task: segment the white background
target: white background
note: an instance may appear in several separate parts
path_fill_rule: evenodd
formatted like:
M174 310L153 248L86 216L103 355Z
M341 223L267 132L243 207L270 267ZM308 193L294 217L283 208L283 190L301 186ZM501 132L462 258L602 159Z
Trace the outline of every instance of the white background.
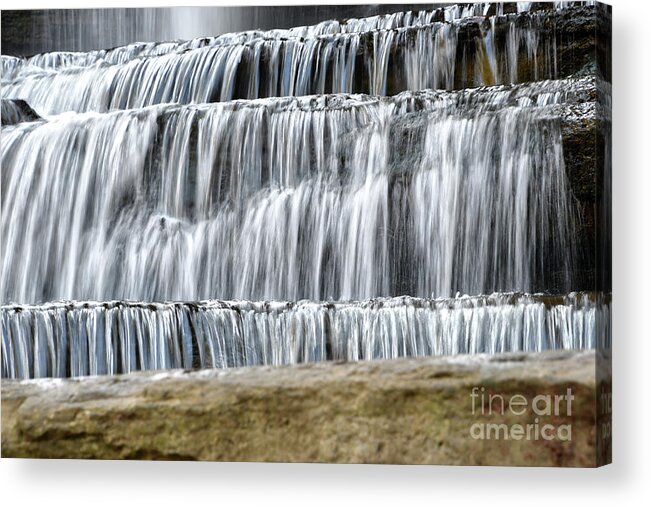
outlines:
M343 503L384 505L435 504L498 506L512 505L543 506L589 505L648 505L651 498L651 382L651 303L649 278L650 253L649 244L651 189L651 82L649 68L651 61L651 2L640 0L613 0L613 31L614 215L613 219L614 271L614 415L614 464L597 470L496 468L488 467L316 465L225 463L191 463L0 459L0 503L7 506L22 505L151 505L251 504L274 505L329 505ZM181 0L119 2L106 0L0 1L1 9L26 8L172 6L181 4ZM192 0L191 5L229 5L229 2ZM241 2L260 5L297 2Z

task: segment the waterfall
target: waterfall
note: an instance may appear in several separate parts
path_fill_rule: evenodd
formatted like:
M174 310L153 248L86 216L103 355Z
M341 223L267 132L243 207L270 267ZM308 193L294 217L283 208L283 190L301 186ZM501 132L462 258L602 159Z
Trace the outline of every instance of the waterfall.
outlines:
M592 225L589 207L576 195L574 165L565 152L579 125L591 125L599 115L595 89L607 90L600 75L586 74L588 44L570 53L555 27L574 16L580 29L594 33L595 9L591 2L560 2L551 9L520 1L517 6L477 4L338 21L288 29L242 32L185 41L141 43L84 53L46 53L27 59L2 56L1 234L0 295L2 326L2 376L14 378L114 374L143 369L240 366L334 360L388 359L402 356L586 348L610 344L609 297L596 291L584 262ZM28 118L13 115L19 105L34 113Z
M554 101L579 94L593 82L589 79L463 93L409 92L387 100L364 96L312 96L295 99L271 99L200 106L162 106L104 114L62 115L44 122L26 123L3 129L1 301L40 302L59 299L194 300L213 298L346 300L409 294L420 297L449 297L458 292L474 294L517 290L531 292L551 287L546 272L566 273L557 290L571 290L574 257L571 236L577 213L570 196L564 166L560 121L553 117Z
M363 303L276 302L264 303L213 301L190 304L134 303L115 302L2 307L2 376L13 378L61 377L126 373L139 370L178 368L219 368L258 365L278 365L327 360L369 360L413 356L548 350L568 348L590 348L608 343L610 337L608 323L609 303L593 301L589 294L573 294L559 301L547 301L540 297L512 294L498 294L484 297L467 297L448 300L426 300L406 297L374 300Z
M2 97L26 99L39 114L48 115L68 111L103 111L142 107L162 103L199 103L268 97L336 93L395 94L406 90L463 88L559 77L557 40L560 36L550 24L548 11L503 16L498 24L465 18L427 23L427 16L401 18L401 23L353 23L345 31L340 23L330 30L307 30L235 34L171 44L136 44L123 48L86 54L40 55L25 62L23 68L20 60L3 61L3 70ZM577 15L593 12L586 7L578 7Z
M325 34L338 32L367 31L383 28L392 28L427 23L433 20L448 22L465 18L558 9L579 5L595 5L590 2L556 2L480 3L456 5L428 4L322 5L301 6L300 10L290 6L248 7L231 8L201 7L84 9L50 9L18 13L7 11L3 17L2 47L11 54L32 55L38 53L84 52L95 53L141 41L172 41L207 38L230 31L241 33L254 31L263 32L271 37L283 37L290 33L306 35L312 33Z

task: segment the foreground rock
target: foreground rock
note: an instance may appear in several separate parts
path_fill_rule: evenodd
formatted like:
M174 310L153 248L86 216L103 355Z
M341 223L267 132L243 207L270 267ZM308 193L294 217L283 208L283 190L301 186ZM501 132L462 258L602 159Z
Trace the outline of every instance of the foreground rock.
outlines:
M70 380L2 381L2 457L134 459L169 459L246 461L374 463L416 463L481 465L594 466L609 460L610 447L598 445L595 352L550 352L538 354L405 359L342 364L326 363L286 367L254 367L249 369L153 372ZM510 435L517 435L512 426L534 424L554 426L546 433L554 439L477 438L485 424L506 424ZM532 402L537 395L564 396L570 388L572 396L570 415L561 401L559 414L538 415L532 411ZM521 395L529 402L523 415L513 415L508 404L514 395ZM506 401L505 415L501 415L500 398L493 400L493 415L488 415L489 405L481 402L481 388ZM563 439L571 425L571 440ZM471 393L476 393L474 416Z
M41 119L39 115L32 109L26 101L19 99L1 99L1 125L14 125L23 122L28 122Z

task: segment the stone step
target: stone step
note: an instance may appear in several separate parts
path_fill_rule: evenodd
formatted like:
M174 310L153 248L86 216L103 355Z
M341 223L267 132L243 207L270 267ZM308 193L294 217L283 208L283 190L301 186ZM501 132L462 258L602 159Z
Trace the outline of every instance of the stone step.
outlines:
M66 380L2 381L2 457L47 458L251 461L593 467L610 461L609 416L601 415L600 392L610 392L610 370L602 352L576 351L405 359L351 363L324 363L283 367L256 367L223 371L208 370L193 372L179 370ZM493 396L490 405L481 396Z

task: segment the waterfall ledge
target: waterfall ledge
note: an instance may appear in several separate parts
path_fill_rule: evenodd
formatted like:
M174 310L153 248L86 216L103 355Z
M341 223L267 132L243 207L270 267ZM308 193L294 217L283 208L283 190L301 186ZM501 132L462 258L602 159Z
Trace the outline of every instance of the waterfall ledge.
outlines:
M275 367L255 367L226 370L143 372L117 376L62 380L56 379L17 381L2 379L2 457L310 462L594 467L610 459L610 444L602 444L602 428L610 428L610 420L602 420L600 394L610 392L609 362L602 351L556 351L552 352L418 358L350 363L324 363ZM482 389L507 401L520 394L530 403L522 416L506 410L505 415L481 415L481 402L473 415L471 404L473 388ZM506 424L513 435L513 426L533 427L532 438L475 440L471 435L475 424ZM531 408L536 396L562 397L571 388L572 412L539 417ZM534 438L548 422L559 431L565 425L571 426L571 440Z

